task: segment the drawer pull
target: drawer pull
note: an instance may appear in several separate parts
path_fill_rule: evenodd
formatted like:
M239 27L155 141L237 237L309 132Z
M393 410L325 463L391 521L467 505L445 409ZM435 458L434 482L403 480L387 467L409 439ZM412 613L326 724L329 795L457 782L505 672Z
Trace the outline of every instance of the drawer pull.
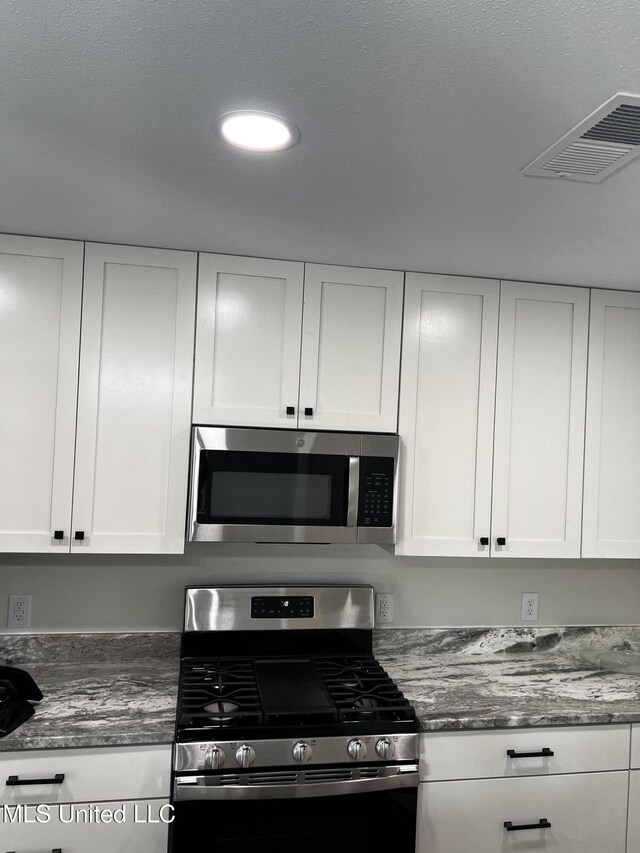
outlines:
M21 780L18 776L14 775L8 777L6 781L6 786L22 785L36 785L59 784L63 783L65 776L63 773L58 773L52 778L28 779Z
M541 818L538 823L530 824L515 825L510 821L505 821L504 824L505 829L509 832L522 830L543 829L550 828L551 826L550 822L545 818Z
M512 749L507 750L507 755L511 758L522 758L545 757L549 757L554 756L554 751L550 749L545 747L541 751L533 752L517 752Z

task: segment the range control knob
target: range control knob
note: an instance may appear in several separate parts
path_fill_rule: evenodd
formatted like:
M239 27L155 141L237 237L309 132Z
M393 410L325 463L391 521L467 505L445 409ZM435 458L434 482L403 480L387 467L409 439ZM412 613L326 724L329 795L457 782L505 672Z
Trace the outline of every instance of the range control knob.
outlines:
M309 762L312 756L312 747L307 743L299 740L293 747L293 757L296 762L302 764Z
M378 756L384 760L390 759L394 753L394 745L388 738L384 737L377 741L375 749Z
M236 752L236 762L243 768L247 768L255 761L255 751L250 745L244 744L239 746Z
M365 758L367 750L366 744L361 739L354 739L349 742L347 749L349 756L354 760L361 760Z
M217 746L214 745L208 749L205 755L205 765L207 769L216 770L224 764L225 760L225 752Z

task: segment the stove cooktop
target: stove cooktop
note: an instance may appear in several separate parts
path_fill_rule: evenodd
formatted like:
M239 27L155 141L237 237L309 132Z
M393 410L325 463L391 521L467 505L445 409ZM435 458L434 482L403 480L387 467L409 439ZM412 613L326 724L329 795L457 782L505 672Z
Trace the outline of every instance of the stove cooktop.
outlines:
M226 736L259 737L281 736L283 732L300 733L309 728L317 735L357 732L418 731L415 711L393 681L372 655L361 654L297 656L184 658L182 662L178 708L178 741Z

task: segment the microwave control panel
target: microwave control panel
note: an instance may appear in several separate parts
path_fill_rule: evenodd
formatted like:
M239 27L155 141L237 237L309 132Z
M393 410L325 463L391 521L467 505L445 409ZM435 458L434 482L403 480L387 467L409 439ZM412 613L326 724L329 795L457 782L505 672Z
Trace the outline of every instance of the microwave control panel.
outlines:
M394 459L389 457L360 457L360 473L358 511L358 527L392 527L393 521Z

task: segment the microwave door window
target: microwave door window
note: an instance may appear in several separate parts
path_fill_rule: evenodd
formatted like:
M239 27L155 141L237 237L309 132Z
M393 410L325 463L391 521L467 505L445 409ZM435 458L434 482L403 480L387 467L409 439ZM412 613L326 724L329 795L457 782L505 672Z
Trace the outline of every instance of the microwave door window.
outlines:
M343 526L346 522L348 479L348 460L341 456L278 454L226 451L202 451L206 458L201 460L201 470L198 509L198 523Z

